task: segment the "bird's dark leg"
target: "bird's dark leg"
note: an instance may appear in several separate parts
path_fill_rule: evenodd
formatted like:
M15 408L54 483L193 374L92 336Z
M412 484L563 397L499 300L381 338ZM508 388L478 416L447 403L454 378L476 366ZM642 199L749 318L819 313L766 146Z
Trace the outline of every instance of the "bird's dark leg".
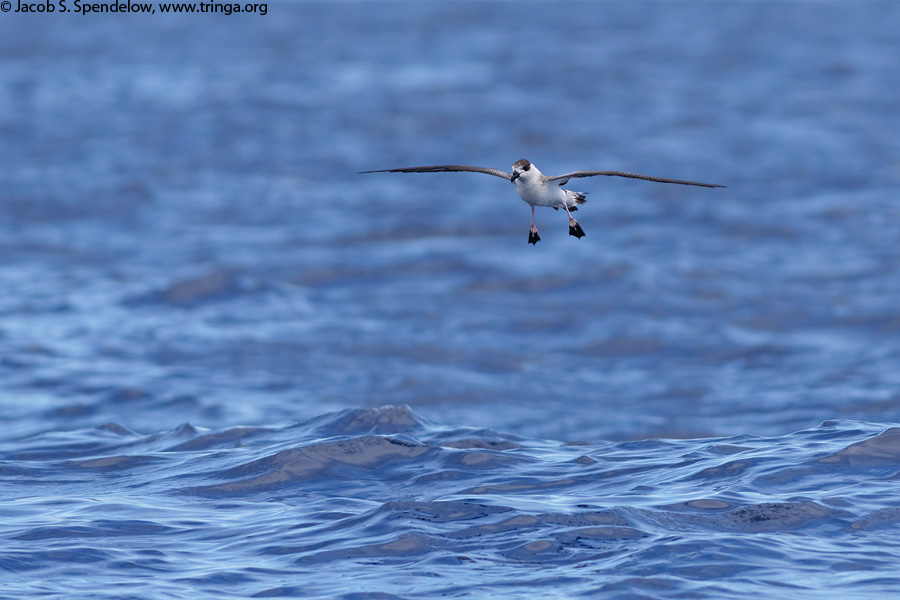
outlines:
M566 210L569 217L569 235L574 236L577 238L585 237L585 234L581 227L578 223L572 216L568 207L564 202L563 206Z
M536 207L532 206L531 211L532 215L531 220L528 243L535 245L540 239L537 228L534 223L534 216L535 208Z

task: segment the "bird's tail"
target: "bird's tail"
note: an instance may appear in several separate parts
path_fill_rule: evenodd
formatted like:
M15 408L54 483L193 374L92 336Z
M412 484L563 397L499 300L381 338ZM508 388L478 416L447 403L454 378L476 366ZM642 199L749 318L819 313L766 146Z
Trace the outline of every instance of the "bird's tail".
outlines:
M567 198L570 212L577 210L577 205L586 203L586 193L581 193L567 190Z

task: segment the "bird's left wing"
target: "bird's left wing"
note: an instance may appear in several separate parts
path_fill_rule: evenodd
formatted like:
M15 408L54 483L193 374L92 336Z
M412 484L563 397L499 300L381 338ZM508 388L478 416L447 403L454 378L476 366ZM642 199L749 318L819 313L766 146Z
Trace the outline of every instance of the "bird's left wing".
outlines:
M390 169L363 171L358 173L394 172L413 173L444 172L472 172L488 174L508 180L512 180L512 174L498 169L485 167L458 165L438 165L434 166L422 166Z
M560 181L559 185L563 185L571 178L577 178L599 176L614 176L639 179L656 182L698 186L713 188L722 188L727 187L722 185L697 182L664 178L618 171L577 171L570 173L556 176L548 177L546 181Z

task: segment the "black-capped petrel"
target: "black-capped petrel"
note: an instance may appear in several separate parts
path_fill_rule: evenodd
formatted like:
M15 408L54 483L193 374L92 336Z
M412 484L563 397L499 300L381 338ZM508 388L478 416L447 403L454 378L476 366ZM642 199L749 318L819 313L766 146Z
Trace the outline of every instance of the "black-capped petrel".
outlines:
M578 171L556 176L545 176L531 163L525 159L521 159L512 164L512 174L495 168L459 165L447 165L425 166L363 171L359 173L391 172L414 173L445 172L471 172L488 174L506 179L515 184L519 197L531 206L532 217L530 226L528 242L535 245L540 239L534 220L534 209L538 206L550 207L556 210L564 207L569 217L569 234L578 238L584 237L585 233L570 213L577 210L577 205L585 203L585 194L560 188L573 178L600 176L616 176L656 182L716 188L726 186L650 176L619 171ZM559 187L550 185L552 181L557 182Z

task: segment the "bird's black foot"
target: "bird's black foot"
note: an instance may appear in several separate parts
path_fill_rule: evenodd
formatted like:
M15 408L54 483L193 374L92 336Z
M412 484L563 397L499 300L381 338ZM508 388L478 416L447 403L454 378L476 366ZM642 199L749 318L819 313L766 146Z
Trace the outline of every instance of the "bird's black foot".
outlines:
M540 238L536 229L530 229L529 234L528 243L535 245L540 239Z
M570 220L569 235L574 236L577 238L580 238L586 236L580 225L576 220Z

